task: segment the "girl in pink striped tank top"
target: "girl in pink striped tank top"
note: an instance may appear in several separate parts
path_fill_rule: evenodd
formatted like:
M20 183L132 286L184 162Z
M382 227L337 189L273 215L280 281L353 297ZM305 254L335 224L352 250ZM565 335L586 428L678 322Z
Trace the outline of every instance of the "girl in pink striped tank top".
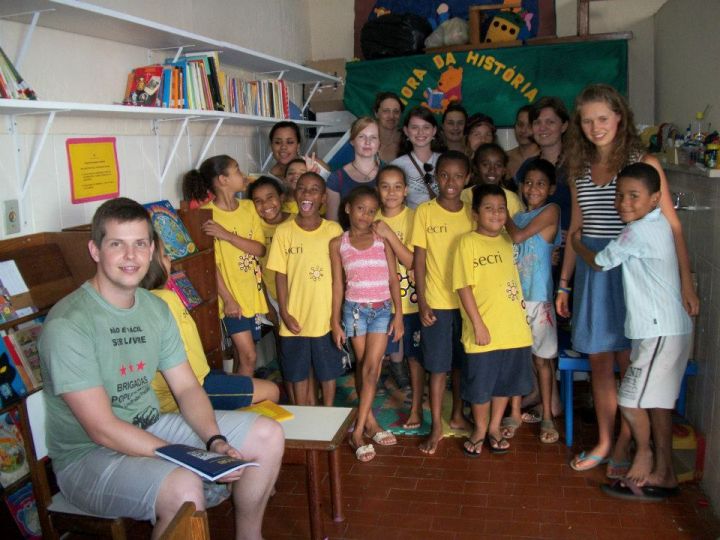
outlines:
M393 445L397 442L393 434L381 428L372 412L371 405L375 396L376 384L379 378L382 360L389 335L396 342L403 336L403 321L399 285L395 272L396 258L390 247L371 228L379 207L379 197L375 189L368 186L360 186L350 192L339 211L340 223L347 232L330 241L333 289L331 329L335 343L340 349L350 336L357 363L356 374L356 388L359 398L358 414L355 427L349 441L359 461L366 462L376 457L373 444L364 444L365 435L381 446Z

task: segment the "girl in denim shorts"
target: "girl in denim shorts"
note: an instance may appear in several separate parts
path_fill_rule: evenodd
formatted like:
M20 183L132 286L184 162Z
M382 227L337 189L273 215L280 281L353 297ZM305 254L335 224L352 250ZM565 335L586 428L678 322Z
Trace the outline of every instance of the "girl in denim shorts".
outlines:
M339 217L345 233L330 241L330 254L332 266L333 290L331 327L334 342L340 349L350 336L358 366L356 370L356 388L360 400L355 428L349 440L358 461L367 462L376 457L373 444L364 445L364 437L368 436L376 443L383 446L397 444L394 435L380 427L371 410L382 360L389 335L395 341L401 340L403 333L403 323L399 284L394 271L388 271L396 268L396 258L389 245L371 229L379 206L379 196L372 187L361 186L352 190L340 206Z

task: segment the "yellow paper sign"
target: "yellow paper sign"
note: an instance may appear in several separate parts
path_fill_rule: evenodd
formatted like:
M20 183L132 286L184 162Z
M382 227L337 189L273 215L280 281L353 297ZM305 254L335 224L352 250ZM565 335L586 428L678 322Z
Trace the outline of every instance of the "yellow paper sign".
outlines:
M119 193L119 172L116 149L116 137L106 137L104 138L77 138L67 139L66 144L70 177L72 203L74 204L117 197Z

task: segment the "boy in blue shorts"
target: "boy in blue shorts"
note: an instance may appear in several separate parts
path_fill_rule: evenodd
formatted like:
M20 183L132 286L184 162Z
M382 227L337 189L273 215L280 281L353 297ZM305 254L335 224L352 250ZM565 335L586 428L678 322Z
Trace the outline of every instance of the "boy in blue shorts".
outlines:
M326 201L325 181L314 172L306 172L298 179L294 195L298 206L298 215L277 226L266 267L276 272L277 297L281 319L280 334L280 361L283 377L292 384L297 405L314 405L315 396L308 392L311 369L321 384L324 405L331 406L334 400L337 378L343 374L342 354L333 343L330 330L332 299L332 277L328 241L342 234L342 228L337 223L323 219L319 211Z
M677 480L672 464L672 413L688 360L692 323L682 304L677 256L671 227L658 206L661 182L655 167L641 162L627 166L618 175L615 206L623 222L627 224L618 237L596 255L581 242L581 230L571 237L576 251L593 269L605 271L621 265L627 313L624 333L632 342L630 365L622 381L618 395L621 412L630 425L637 449L631 466L625 478L603 486L603 491L612 496L634 500L661 500L678 493ZM654 444L654 454L650 444L651 433Z
M462 373L462 398L470 403L475 423L473 432L464 444L464 452L470 457L477 457L482 451L483 444L487 436L491 453L498 454L506 453L510 446L503 433L501 422L510 396L527 394L532 388L531 350L532 334L526 318L525 305L518 272L514 263L513 244L504 229L508 212L505 192L499 185L486 184L473 187L472 207L477 230L462 235L454 251L452 273L452 284L458 295L462 306L462 341L466 355Z
M473 229L473 222L469 206L463 203L460 198L462 190L469 179L470 167L469 160L462 152L448 151L439 157L436 166L436 177L439 188L439 196L417 207L414 218L411 244L415 246L413 263L421 325L421 343L424 369L430 373L430 403L432 423L430 437L419 446L421 451L428 454L434 454L443 435L441 413L443 396L446 384L447 372L452 371L453 402L450 423L450 428L468 430L472 426L463 416L460 395L460 369L465 355L460 341L461 321L458 298L452 286L451 256L460 237Z

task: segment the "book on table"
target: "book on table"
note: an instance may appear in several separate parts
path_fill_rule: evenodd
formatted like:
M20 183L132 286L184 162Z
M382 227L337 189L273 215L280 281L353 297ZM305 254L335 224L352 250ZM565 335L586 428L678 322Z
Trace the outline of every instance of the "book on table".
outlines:
M259 466L258 463L239 459L183 444L172 444L156 449L155 454L190 470L210 481L214 481L234 471L251 466Z
M254 412L273 419L279 422L281 422L292 419L295 417L294 413L269 400L265 400L256 404L245 407L239 410L250 412Z

